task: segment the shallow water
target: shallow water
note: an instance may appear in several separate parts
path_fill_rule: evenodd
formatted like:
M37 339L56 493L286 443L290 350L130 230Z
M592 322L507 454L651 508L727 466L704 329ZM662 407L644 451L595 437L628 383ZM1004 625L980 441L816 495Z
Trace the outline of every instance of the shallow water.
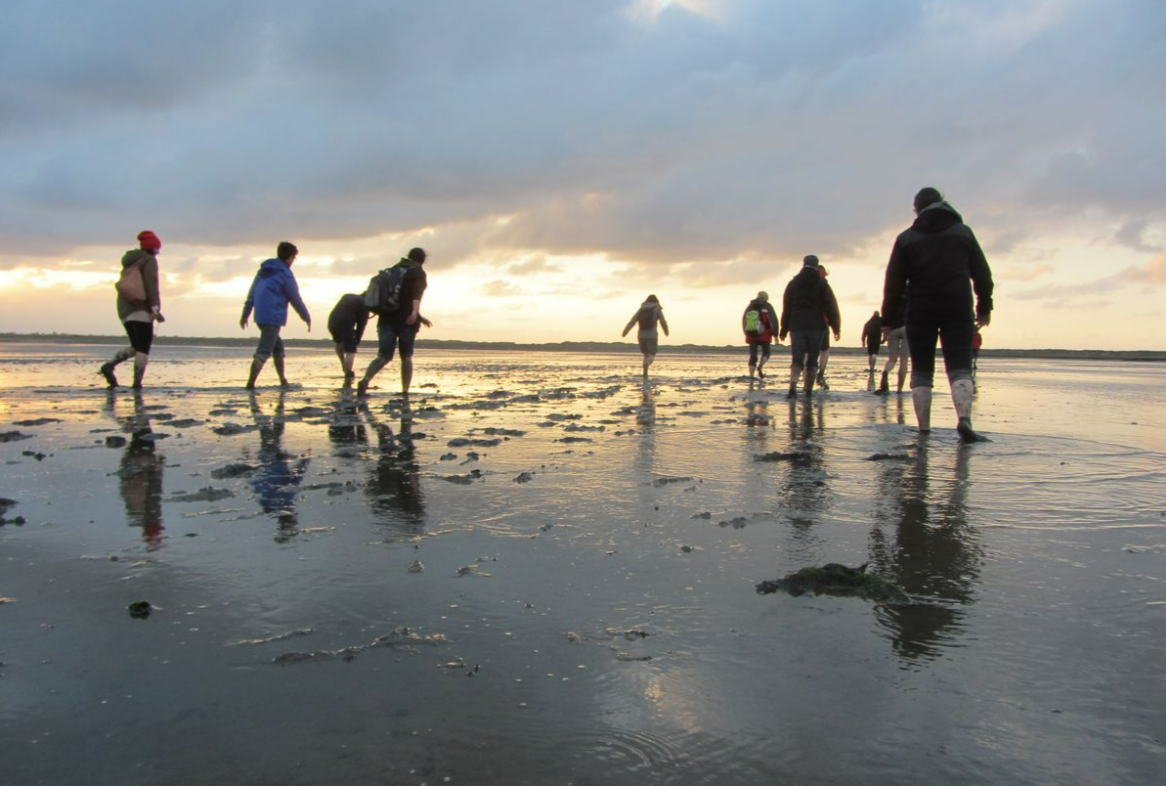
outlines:
M30 437L0 443L6 509L0 542L0 736L6 783L285 784L1000 783L1149 784L1166 776L1166 586L1166 368L1151 364L992 360L981 364L975 423L992 441L961 447L949 404L938 394L930 437L915 433L909 398L871 396L863 358L832 357L830 391L811 402L786 402L779 357L769 387L749 389L743 357L662 355L646 388L633 355L420 352L411 413L402 411L391 366L365 407L339 386L334 355L295 350L287 361L294 388L242 391L248 350L159 347L142 396L99 389L94 371L108 347L0 344L0 432ZM864 563L913 595L908 606L826 596L757 595L756 583L824 562ZM131 619L125 605L144 598L157 607L147 620ZM756 462L758 454L799 452L794 461Z

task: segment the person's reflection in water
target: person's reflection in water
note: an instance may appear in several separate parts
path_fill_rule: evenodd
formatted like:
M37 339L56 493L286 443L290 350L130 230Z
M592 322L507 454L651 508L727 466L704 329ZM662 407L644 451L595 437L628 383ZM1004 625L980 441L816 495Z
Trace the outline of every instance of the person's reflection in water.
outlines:
M820 443L825 431L825 409L821 400L810 400L801 405L794 399L788 402L790 441L787 451L796 457L785 463L788 467L779 482L778 500L787 513L787 519L794 525L796 538L807 545L811 542L806 539L817 517L829 507L830 495L828 474L825 468L825 455Z
M950 644L962 623L962 606L973 601L983 559L982 550L967 522L966 498L969 485L968 470L969 449L961 445L957 451L950 480L935 480L940 474L930 465L927 448L923 443L912 461L884 461L878 483L881 496L873 514L881 521L898 520L893 541L887 539L883 529L876 527L871 534L871 570L895 582L913 597L934 598L936 602L879 606L875 614L891 634L896 652L907 661L931 660ZM930 483L944 488L937 502L930 499Z
M262 511L266 514L274 514L278 517L279 531L275 539L282 542L297 535L298 518L295 508L295 499L310 462L310 457L301 457L292 462L292 456L282 449L282 440L285 429L285 393L281 389L275 411L272 415L265 414L259 406L257 394L251 393L250 398L250 408L260 436L260 446L257 458L261 466L251 477L251 484Z
M388 529L384 542L410 539L423 534L425 522L425 504L412 436L412 418L408 411L401 412L400 433L395 435L390 425L378 419L366 403L360 407L377 439L377 455L365 489L374 518Z
M359 448L368 444L368 435L365 426L360 419L359 406L357 400L345 392L335 401L329 421L328 432L330 442L337 449L337 453L349 454L345 449Z
M118 392L112 388L108 393L107 410L129 437L122 454L118 472L120 491L129 525L141 528L147 551L154 551L162 547L164 536L162 505L164 457L157 452L149 418L140 390L134 393L132 414L122 417L118 412Z

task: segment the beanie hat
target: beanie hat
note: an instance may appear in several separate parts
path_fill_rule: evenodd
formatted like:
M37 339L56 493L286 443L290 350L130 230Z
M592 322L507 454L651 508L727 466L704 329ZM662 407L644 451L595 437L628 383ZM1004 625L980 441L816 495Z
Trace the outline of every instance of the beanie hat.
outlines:
M819 263L819 258L815 255L811 254L804 257L803 263L804 267L808 267L813 268L817 267Z
M154 232L147 230L138 234L137 239L139 241L141 249L147 251L159 251L163 244Z
M818 271L821 278L825 278L828 276L828 272L825 267L820 265L818 268Z
M756 299L768 301L768 296L767 292L763 291L759 291Z

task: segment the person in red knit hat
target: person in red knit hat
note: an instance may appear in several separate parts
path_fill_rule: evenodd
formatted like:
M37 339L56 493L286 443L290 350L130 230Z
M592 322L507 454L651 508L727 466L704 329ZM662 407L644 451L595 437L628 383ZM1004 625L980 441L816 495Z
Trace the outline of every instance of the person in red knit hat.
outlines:
M134 362L133 387L139 390L147 367L154 334L153 323L166 321L161 313L157 256L162 246L160 239L154 232L147 230L137 236L140 247L126 252L122 259L122 273L117 283L117 313L129 338L130 346L118 351L111 360L102 365L99 371L111 389L119 386L114 370L117 365L132 358Z

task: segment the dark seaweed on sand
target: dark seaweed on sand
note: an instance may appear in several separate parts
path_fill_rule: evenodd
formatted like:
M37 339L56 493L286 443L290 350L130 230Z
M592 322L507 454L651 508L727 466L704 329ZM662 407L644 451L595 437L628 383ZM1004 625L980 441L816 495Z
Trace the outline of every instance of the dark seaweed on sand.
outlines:
M855 569L834 562L821 566L808 567L774 581L764 581L755 586L758 594L769 594L781 591L795 597L807 594L858 597L874 601L892 603L907 603L911 599L901 588L882 578L866 572L867 563Z

